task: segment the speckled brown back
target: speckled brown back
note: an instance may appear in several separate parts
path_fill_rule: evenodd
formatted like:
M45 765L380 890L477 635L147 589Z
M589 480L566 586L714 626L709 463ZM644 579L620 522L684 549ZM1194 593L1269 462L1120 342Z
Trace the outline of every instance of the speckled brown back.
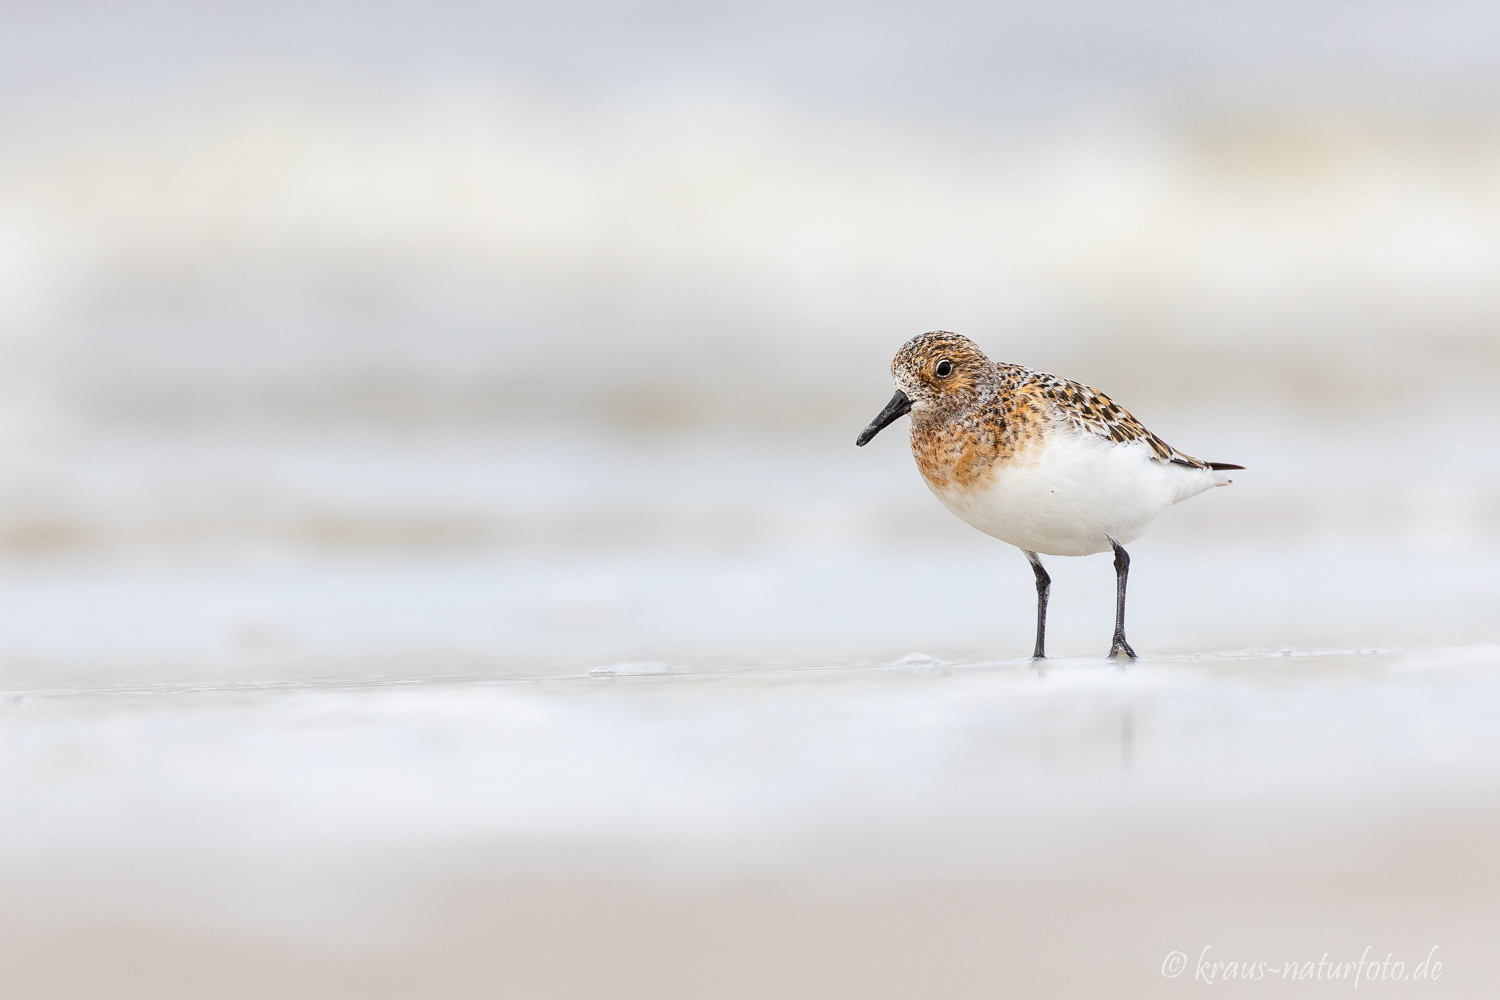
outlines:
M934 331L909 340L893 359L892 376L913 401L911 417L911 446L920 471L932 489L972 488L991 478L999 465L1027 462L1035 454L1045 435L1063 429L1093 434L1118 443L1144 441L1157 461L1170 461L1196 468L1208 468L1207 464L1173 449L1101 392L1075 382L1017 365L993 363L969 338L946 331ZM951 373L945 377L938 374L943 361L951 363Z

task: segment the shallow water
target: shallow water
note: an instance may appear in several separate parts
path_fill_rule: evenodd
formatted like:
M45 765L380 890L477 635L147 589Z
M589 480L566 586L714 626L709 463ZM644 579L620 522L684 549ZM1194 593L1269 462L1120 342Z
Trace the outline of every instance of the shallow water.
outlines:
M1106 662L1114 583L1109 558L1054 559L1048 663L1030 663L1034 587L1023 557L955 522L926 495L896 439L861 451L781 438L554 436L548 448L501 436L99 437L58 457L32 490L51 512L11 505L0 572L0 876L5 959L30 996L462 996L512 981L527 995L794 996L926 994L941 968L949 995L984 995L997 980L1059 995L1155 995L1167 953L1211 946L1271 962L1372 946L1408 956L1444 948L1450 995L1483 995L1499 896L1489 849L1500 829L1500 647L1495 633L1493 483L1481 469L1441 489L1432 477L1389 482L1376 445L1326 431L1310 454L1287 429L1200 431L1252 467L1240 482L1170 511L1132 550L1130 631L1140 662Z
M433 995L468 995L428 976L519 977L542 995L589 995L618 982L657 994L816 995L833 969L821 948L856 948L861 960L838 974L874 995L897 995L928 982L939 960L965 996L970 977L999 977L1076 994L1153 995L1167 951L1213 945L1274 959L1368 944L1412 956L1437 944L1449 960L1448 995L1473 995L1494 971L1494 837L1500 833L1500 743L1492 720L1500 694L1500 646L1405 650L1294 650L1287 654L1185 654L1120 666L1097 658L958 663L916 653L892 662L620 662L580 671L514 668L486 677L207 679L101 690L11 692L2 707L6 962L41 995L70 995L106 973L146 995L401 995L402 976L419 976ZM185 942L246 968L246 979L225 984L221 967L169 958ZM714 939L715 961L677 953L696 933ZM758 970L727 984L722 970L748 951ZM1006 935L976 951L950 948L987 928ZM578 950L596 957L587 974L557 973ZM77 946L94 956L87 975L62 961ZM1075 928L1061 941L1048 929L1060 906ZM1087 939L1093 958L1081 969L1068 952ZM925 907L922 925L893 930Z

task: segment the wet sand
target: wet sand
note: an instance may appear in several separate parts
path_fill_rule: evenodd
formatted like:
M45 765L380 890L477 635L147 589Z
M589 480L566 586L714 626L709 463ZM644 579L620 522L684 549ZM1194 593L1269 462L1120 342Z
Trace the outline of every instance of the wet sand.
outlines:
M0 956L18 997L370 997L1155 996L1174 989L1269 995L1350 991L1350 979L1204 983L1198 962L1292 963L1441 960L1438 979L1363 982L1365 993L1490 996L1500 895L1491 848L1500 833L1500 648L1494 626L1495 486L1487 470L1441 485L1469 446L1457 438L1420 454L1424 474L1388 483L1382 442L1354 433L1299 446L1293 425L1229 424L1205 433L1255 476L1171 511L1132 550L1130 637L1145 658L1125 668L1106 662L1114 582L1107 557L1054 561L1048 664L1030 664L1034 588L1023 558L937 510L899 450L869 456L847 444L694 434L662 441L560 437L600 459L584 467L511 436L103 439L60 460L52 519L12 509L0 543ZM1162 965L1175 951L1191 966L1167 979Z
M965 663L916 654L885 663L616 664L586 672L449 680L142 686L135 689L12 692L5 700L4 962L17 997L912 996L1153 996L1188 986L1200 957L1256 962L1357 961L1367 947L1413 966L1438 947L1439 980L1361 985L1407 995L1483 996L1500 967L1491 944L1500 922L1493 844L1500 833L1500 744L1493 727L1500 649L1477 645L1422 650L1158 657L1122 669L1097 659ZM1281 995L1293 987L1265 981L1214 984L1216 992ZM1193 956L1187 972L1169 981L1160 970L1171 951ZM1299 992L1350 990L1348 980L1296 983Z

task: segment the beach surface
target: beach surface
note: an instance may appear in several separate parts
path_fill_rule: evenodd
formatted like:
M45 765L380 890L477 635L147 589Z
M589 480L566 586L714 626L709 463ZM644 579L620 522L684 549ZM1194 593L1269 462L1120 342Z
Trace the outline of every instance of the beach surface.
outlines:
M904 455L743 444L728 454L693 438L632 453L628 441L575 441L613 459L611 504L566 479L575 504L545 491L554 457L499 440L317 449L239 445L225 484L180 441L168 472L189 468L200 492L142 504L157 522L89 505L88 471L108 462L109 449L76 457L74 523L38 544L21 523L0 581L0 745L6 765L0 777L0 952L19 997L769 996L1151 996L1205 982L1201 963L1405 962L1441 962L1440 976L1360 988L1482 997L1496 972L1497 872L1490 855L1500 828L1500 645L1495 644L1485 484L1443 502L1394 493L1344 515L1346 531L1296 507L1298 466L1286 460L1171 512L1133 550L1130 631L1140 662L1106 661L1114 581L1107 557L1053 561L1052 660L1028 661L1034 593L1023 557L955 522L924 494ZM1216 992L1275 990L1263 977L1215 983ZM407 487L347 488L395 469ZM1297 990L1349 990L1343 977L1298 981ZM655 480L699 485L662 501ZM234 506L251 479L256 518ZM1172 952L1190 957L1185 972L1163 975ZM319 501L320 475L345 492Z

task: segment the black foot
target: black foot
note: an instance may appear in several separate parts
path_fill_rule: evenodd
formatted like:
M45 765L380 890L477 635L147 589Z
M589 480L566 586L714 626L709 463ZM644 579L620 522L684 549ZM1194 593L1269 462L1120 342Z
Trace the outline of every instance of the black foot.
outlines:
M1114 565L1117 576L1116 615L1115 626L1111 648L1108 657L1115 660L1122 652L1131 660L1137 659L1137 655L1127 642L1125 635L1125 609L1127 578L1130 560L1128 554L1112 537L1110 541L1115 555Z

